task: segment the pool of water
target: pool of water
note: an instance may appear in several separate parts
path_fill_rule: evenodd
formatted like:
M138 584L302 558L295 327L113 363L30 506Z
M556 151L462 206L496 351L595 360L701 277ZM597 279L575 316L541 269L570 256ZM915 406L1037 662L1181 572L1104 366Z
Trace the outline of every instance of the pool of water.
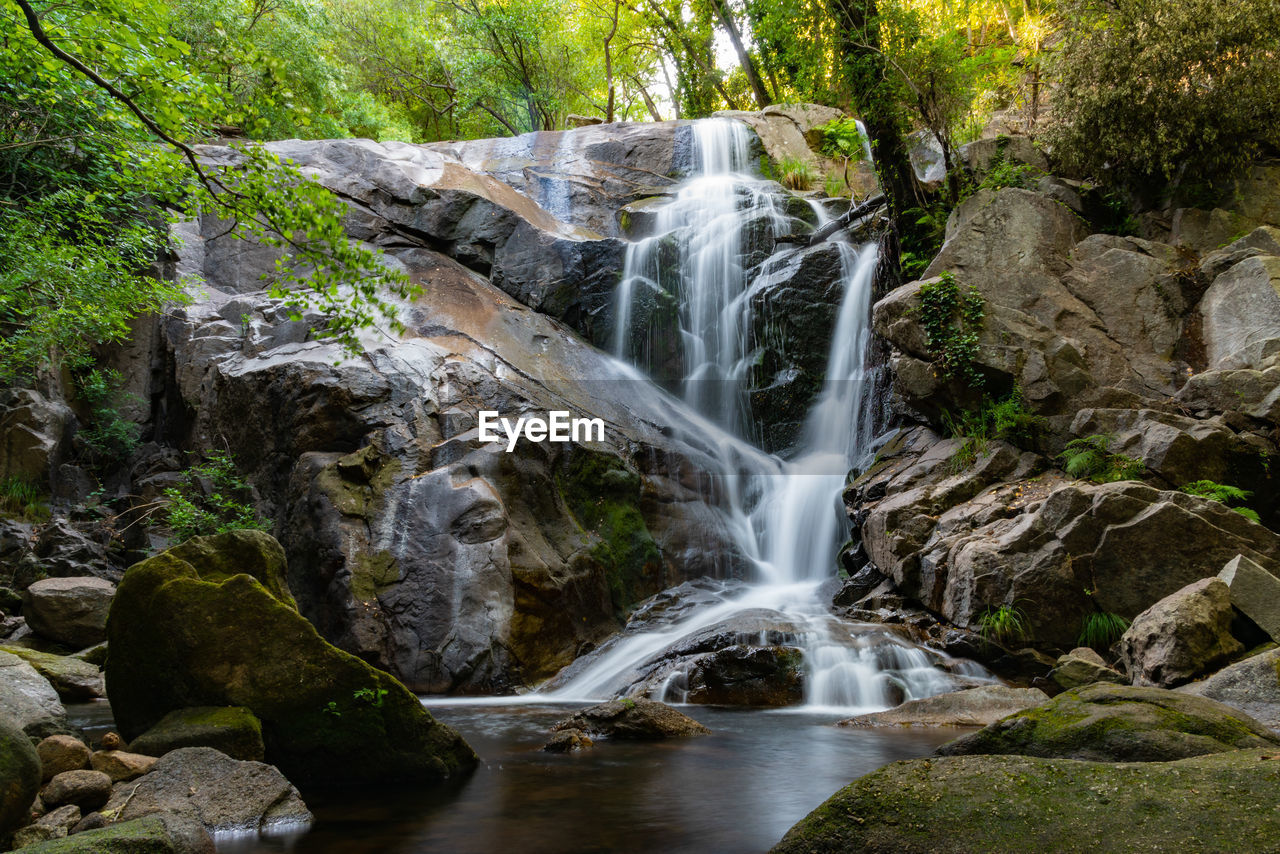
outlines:
M710 736L647 743L599 742L594 749L563 756L541 751L551 726L579 706L431 704L431 713L458 729L481 756L481 766L464 783L447 791L392 787L380 790L303 792L318 820L306 833L286 837L223 842L219 854L266 854L270 852L317 852L321 854L363 854L367 852L478 854L515 851L524 854L588 854L592 852L733 852L739 854L767 851L797 821L844 784L891 761L927 755L936 746L969 730L858 730L834 728L835 715L682 706L682 710L714 731Z

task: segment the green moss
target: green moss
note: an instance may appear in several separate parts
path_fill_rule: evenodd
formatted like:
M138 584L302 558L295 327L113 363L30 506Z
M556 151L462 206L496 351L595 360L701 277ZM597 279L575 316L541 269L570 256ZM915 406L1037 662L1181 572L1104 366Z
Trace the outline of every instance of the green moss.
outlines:
M186 747L212 747L236 759L261 761L265 754L261 723L249 709L241 707L195 707L173 711L131 743L130 750L144 755L161 756L170 751Z
M41 762L28 736L4 719L0 719L0 839L28 818L28 810L35 798L41 784Z
M376 600L378 594L399 581L400 577L399 564L389 551L383 550L371 555L363 554L354 555L350 562L351 570L350 588L354 596L361 601L370 602Z
M296 604L287 583L287 560L282 547L273 537L263 531L244 529L207 537L195 537L167 551L175 559L200 567L199 574L202 579L213 582L223 581L239 574L247 574L259 581L273 597L296 610Z
M620 615L651 592L661 577L661 556L639 508L641 483L639 475L625 468L616 457L579 448L556 474L557 485L567 507L588 538L590 558L602 568L615 611Z
M96 854L172 854L176 850L188 850L185 846L178 846L161 816L147 816L94 830L81 832L74 836L51 840L20 849L29 854L85 854L90 851Z

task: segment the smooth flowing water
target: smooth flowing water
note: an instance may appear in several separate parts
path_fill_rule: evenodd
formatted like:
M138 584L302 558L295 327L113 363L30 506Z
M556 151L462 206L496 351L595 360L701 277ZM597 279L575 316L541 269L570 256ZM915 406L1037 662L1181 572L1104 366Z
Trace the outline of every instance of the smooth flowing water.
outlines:
M630 245L616 303L615 354L645 370L655 368L654 340L635 335L633 311L640 302L674 295L679 304L680 390L684 403L722 433L678 421L671 428L678 437L694 443L719 434L718 462L727 527L755 570L750 586L719 598L676 622L626 632L552 682L548 689L553 697L580 700L607 698L641 686L646 666L668 654L682 638L745 613L770 609L794 627L805 656L806 707L866 712L950 689L955 681L936 665L943 657L871 626L852 626L832 618L818 590L835 572L839 548L849 533L840 498L847 473L866 461L873 446L874 372L869 368L871 310L878 246L838 243L843 269L843 295L830 340L823 386L805 420L801 439L785 461L744 446L755 430L746 405L755 291L764 274L797 248L785 245L752 273L747 260L759 255L760 244L796 230L780 188L750 171L748 130L742 123L724 118L695 122L696 172L654 216L653 235ZM658 687L644 686L656 699L683 700L683 673L669 673ZM825 216L820 206L812 206L821 225Z

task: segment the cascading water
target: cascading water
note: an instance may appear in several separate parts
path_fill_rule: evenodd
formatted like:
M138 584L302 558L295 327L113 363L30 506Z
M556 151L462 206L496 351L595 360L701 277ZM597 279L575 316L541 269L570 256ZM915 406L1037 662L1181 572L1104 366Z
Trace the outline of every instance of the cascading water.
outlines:
M787 462L771 457L744 442L752 427L746 404L753 288L747 260L759 251L751 236L773 239L795 230L777 185L749 173L749 136L745 124L715 118L693 124L698 170L655 215L653 236L630 245L616 303L615 355L651 370L653 340L636 349L632 307L642 300L678 299L681 395L693 412L671 428L715 449L711 456L719 461L726 521L741 550L756 567L758 577L744 589L723 594L674 622L624 633L553 680L550 696L566 699L599 699L643 685L660 698L682 700L686 673L654 666L697 632L744 615L773 614L785 619L790 637L805 653L805 705L849 709L882 709L899 701L946 691L953 680L935 665L942 656L908 643L876 626L853 627L834 618L818 597L818 587L829 578L847 530L839 500L847 472L864 462L873 444L872 375L867 362L870 342L869 316L878 247L840 244L845 286L830 344L823 386L806 419L796 451ZM764 261L763 270L789 250L785 249Z

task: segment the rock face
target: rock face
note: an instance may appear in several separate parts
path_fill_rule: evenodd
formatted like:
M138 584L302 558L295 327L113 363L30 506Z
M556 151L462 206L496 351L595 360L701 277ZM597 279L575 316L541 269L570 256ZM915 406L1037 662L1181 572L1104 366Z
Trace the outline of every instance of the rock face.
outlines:
M1229 588L1231 605L1247 616L1274 640L1280 639L1280 580L1257 564L1239 554L1225 566L1218 576Z
M952 726L987 726L1009 715L1038 706L1048 701L1048 695L1037 689L1010 688L1002 685L988 685L950 693L909 701L887 711L861 715L841 721L836 725L844 727L922 726L927 727Z
M48 484L53 473L61 463L70 446L68 429L75 417L65 404L47 399L36 391L28 389L5 389L0 396L0 478L14 478L24 481Z
M235 760L212 748L183 748L169 753L155 763L151 771L135 782L117 785L107 809L118 811L118 819L126 821L158 813L169 813L196 818L209 832L268 831L284 826L309 824L313 818L297 790L277 769L261 763Z
M557 731L577 731L593 738L605 738L631 740L650 740L708 734L711 730L666 704L642 698L625 698L590 707L557 724L553 729Z
M25 591L23 613L30 627L38 634L51 640L79 649L104 641L106 620L115 588L110 582L94 577L73 578L52 578L35 582Z
M1222 704L1159 689L1097 684L1059 695L1047 704L1015 714L943 746L937 752L943 756L1009 754L1097 761L1163 762L1211 753L1280 745L1280 737L1253 719Z
M26 734L6 716L0 713L0 836L6 835L29 817L29 810L39 790L41 782L41 765L39 756Z
M186 747L211 747L237 760L262 761L265 755L261 723L249 709L241 707L202 707L175 710L129 743L132 751L150 756L161 757L173 750Z
M52 686L33 668L19 657L6 652L0 652L0 716L11 720L30 736L41 737L65 731L66 727L66 712Z
M1187 682L1218 667L1244 652L1242 644L1231 635L1232 608L1229 589L1223 581L1215 577L1196 582L1162 599L1137 616L1120 641L1120 654L1125 667L1136 685L1171 687Z
M412 694L393 678L325 642L289 601L277 600L257 578L280 570L269 550L261 554L241 553L243 573L226 577L215 562L210 581L202 576L201 569L180 558L181 548L149 559L129 569L113 604L109 625L110 657L105 675L117 723L125 737L136 737L176 710L199 706L244 706L261 720L267 759L299 783L439 782L463 774L475 764L475 754L453 730L435 721Z
M976 851L1107 851L1176 850L1193 841L1200 850L1236 850L1244 838L1252 851L1280 847L1280 821L1274 810L1274 789L1280 776L1267 751L1250 750L1216 754L1167 763L1117 764L1009 756L977 756L895 762L843 788L790 830L772 854L833 854L855 851L871 854L965 854Z
M1241 711L1273 729L1280 730L1280 650L1271 650L1250 657L1223 669L1204 680L1179 687L1177 691L1211 699Z

